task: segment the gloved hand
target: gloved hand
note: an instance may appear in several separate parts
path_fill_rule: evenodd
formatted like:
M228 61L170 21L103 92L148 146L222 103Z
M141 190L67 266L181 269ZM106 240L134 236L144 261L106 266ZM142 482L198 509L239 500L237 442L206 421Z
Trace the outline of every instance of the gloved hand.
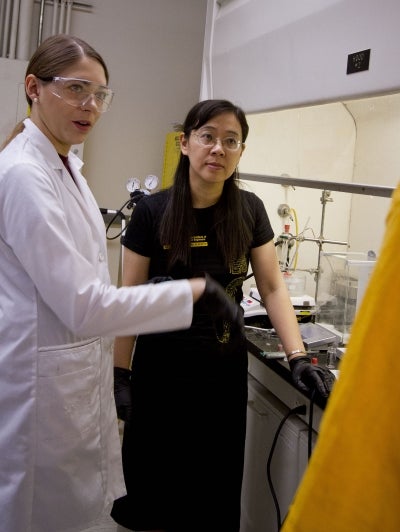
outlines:
M132 409L132 401L130 380L131 374L131 370L119 367L114 367L114 394L115 400L118 419L125 421L125 422L130 420Z
M335 378L331 371L318 365L313 365L307 357L295 357L290 360L289 364L292 374L292 378L296 387L303 392L310 393L315 389L323 398L328 398L334 384Z
M242 308L227 294L221 285L214 280L207 274L205 274L206 284L204 292L195 305L211 315L213 319L217 320L219 319L229 321L232 326L232 330L239 330L244 328L244 317Z

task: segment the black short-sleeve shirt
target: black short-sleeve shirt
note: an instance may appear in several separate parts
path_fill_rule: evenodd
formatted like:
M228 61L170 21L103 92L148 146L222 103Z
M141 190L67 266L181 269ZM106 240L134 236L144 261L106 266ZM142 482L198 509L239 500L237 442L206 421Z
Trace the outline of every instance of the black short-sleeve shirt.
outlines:
M243 202L247 202L250 208L251 216L252 241L247 253L244 257L238 257L228 268L224 264L217 245L215 232L213 228L213 207L201 209L194 209L198 231L192 236L191 249L191 265L184 267L180 265L175 266L168 274L175 279L188 278L195 276L202 272L206 271L223 285L228 292L240 303L242 296L241 285L247 273L251 248L260 246L273 239L274 235L266 210L260 198L253 193L245 190L239 190ZM138 202L133 212L125 234L122 238L122 244L129 249L141 255L151 258L149 277L167 275L166 267L167 251L161 246L158 236L158 232L168 195L168 191L161 191L152 195L146 196ZM235 232L235 226L228 229Z

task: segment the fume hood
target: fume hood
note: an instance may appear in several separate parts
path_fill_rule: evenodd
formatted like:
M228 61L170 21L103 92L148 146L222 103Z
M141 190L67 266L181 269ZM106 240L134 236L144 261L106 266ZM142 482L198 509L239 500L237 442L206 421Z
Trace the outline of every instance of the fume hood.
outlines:
M396 0L310 0L306 2L295 2L288 0L208 0L208 6L203 66L202 98L227 98L242 106L246 112L261 112L274 109L285 109L306 105L337 101L394 92L400 90L400 71L392 66L397 64L400 46L400 36L398 30L400 6ZM353 63L354 69L348 69L349 60Z

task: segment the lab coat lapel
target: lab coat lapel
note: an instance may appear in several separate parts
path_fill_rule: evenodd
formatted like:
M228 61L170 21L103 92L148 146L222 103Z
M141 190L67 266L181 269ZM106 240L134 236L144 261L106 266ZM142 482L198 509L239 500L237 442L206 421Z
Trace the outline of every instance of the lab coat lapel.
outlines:
M71 152L69 154L69 160L70 166L73 176L71 176L63 165L62 170L63 174L62 178L67 188L82 207L82 211L88 223L91 227L93 233L93 237L97 240L104 241L104 232L102 229L104 226L104 222L100 212L100 210L87 184L87 182L80 172L80 168L83 166L83 162ZM95 224L93 224L93 220L97 220Z

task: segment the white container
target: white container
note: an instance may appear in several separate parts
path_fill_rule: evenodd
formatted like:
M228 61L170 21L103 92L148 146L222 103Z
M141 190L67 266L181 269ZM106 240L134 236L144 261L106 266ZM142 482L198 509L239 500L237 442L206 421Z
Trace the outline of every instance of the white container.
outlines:
M283 276L290 296L297 296L305 294L306 280L305 275L303 275L296 273L284 272Z

